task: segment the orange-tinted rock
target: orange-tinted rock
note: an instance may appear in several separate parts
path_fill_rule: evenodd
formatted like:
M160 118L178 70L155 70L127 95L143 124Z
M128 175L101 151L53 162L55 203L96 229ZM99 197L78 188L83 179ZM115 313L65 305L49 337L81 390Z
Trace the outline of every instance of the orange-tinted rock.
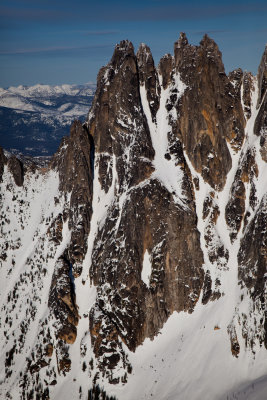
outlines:
M194 167L214 189L221 190L224 186L228 172L231 168L231 157L227 145L227 141L235 150L239 149L243 141L245 120L243 114L240 97L235 90L225 73L220 51L214 41L205 35L199 46L191 46L186 39L185 34L181 34L180 38L174 45L175 61L175 66L187 88L178 105L177 111L180 116L178 123L178 134Z

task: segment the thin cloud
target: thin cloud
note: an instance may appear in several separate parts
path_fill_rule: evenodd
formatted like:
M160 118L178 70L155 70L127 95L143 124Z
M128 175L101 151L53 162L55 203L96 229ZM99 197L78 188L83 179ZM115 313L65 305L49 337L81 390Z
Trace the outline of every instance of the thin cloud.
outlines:
M120 19L125 18L128 20L138 20L142 21L149 20L153 21L164 20L190 20L209 19L213 18L240 15L255 13L260 14L267 12L267 4L256 3L255 3L241 5L234 4L228 5L224 4L204 7L199 5L194 6L184 5L177 6L171 5L157 6L150 8L145 7L141 9L136 9L117 12L109 15L109 18Z
M24 9L12 7L0 7L0 17L4 18L8 18L12 20L16 19L28 21L43 20L56 20L64 18L71 18L71 13L58 10L54 9L34 9L30 8Z
M101 21L117 22L118 21L147 21L190 20L209 19L219 17L231 16L249 14L253 13L262 14L267 12L267 3L258 1L253 3L251 2L243 4L221 4L202 6L204 5L176 4L166 4L162 5L156 2L154 4L134 5L128 4L124 7L120 5L111 3L104 7L99 4L92 6L88 3L83 5L83 7L73 9L73 4L66 3L63 8L49 4L47 8L29 7L25 8L9 7L8 6L0 8L0 16L11 20L30 21L34 22L38 21L43 22L66 20L71 22L76 21L82 22Z
M192 31L191 33L194 35L204 35L206 34L211 35L219 33L227 33L231 31L227 30L204 30L202 31Z
M3 51L0 50L0 55L25 55L29 54L30 55L51 54L58 55L56 54L63 53L77 51L83 50L98 49L109 48L114 46L110 44L102 44L100 45L78 46L61 46L55 47L39 48L19 49Z
M108 31L110 30L101 30L97 31L80 31L86 35L98 36L107 35L112 35L120 33L120 31L112 30Z

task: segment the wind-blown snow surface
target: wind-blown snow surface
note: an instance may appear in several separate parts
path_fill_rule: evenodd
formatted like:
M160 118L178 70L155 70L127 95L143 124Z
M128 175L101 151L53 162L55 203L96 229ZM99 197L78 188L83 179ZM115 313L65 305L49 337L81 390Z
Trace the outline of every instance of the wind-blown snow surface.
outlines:
M174 312L154 340L147 339L132 353L123 345L133 369L126 384L111 385L100 375L99 382L109 395L114 395L120 400L182 400L217 399L262 400L266 398L267 382L266 350L256 342L253 351L245 346L240 324L235 324L239 339L240 351L238 358L232 356L228 330L243 313L248 314L254 307L247 292L238 285L238 269L237 254L243 233L241 228L235 241L231 243L225 219L225 209L237 169L248 147L255 150L259 172L256 182L258 204L254 212L246 201L246 209L251 212L250 221L256 213L267 186L267 168L259 154L259 138L253 134L253 127L257 112L256 107L257 91L253 96L252 114L246 129L247 136L242 148L236 153L229 147L232 158L232 167L222 192L215 193L214 202L219 206L220 214L213 232L213 240L207 249L203 234L209 228L208 219L202 220L203 202L212 189L200 176L186 157L192 176L199 178L199 190L195 192L199 231L201 235L201 246L204 253L204 269L209 271L214 285L218 278L221 283L221 297L204 305L199 301L192 314ZM15 186L6 168L3 177L1 196L2 208L1 245L7 256L1 266L0 299L2 307L1 312L7 320L1 322L0 340L2 361L18 339L23 326L27 330L25 342L21 344L21 354L15 354L10 377L5 381L5 365L0 365L0 397L7 398L8 391L14 400L20 398L18 383L19 375L26 365L27 357L38 342L38 331L41 322L45 320L53 337L54 320L48 317L48 295L56 260L63 252L70 240L68 225L64 222L62 242L57 246L50 241L46 233L55 216L63 212L68 201L58 191L58 173L45 171L27 177L22 188ZM82 365L91 362L96 365L91 345L88 316L96 297L96 288L91 285L89 275L95 236L105 222L108 210L113 204L117 177L115 155L112 160L113 180L107 193L102 190L98 178L99 170L98 159L100 155L96 155L95 163L91 228L88 240L88 250L83 263L82 275L75 279L76 297L80 318L77 328L77 338L73 345L67 345L72 363L71 370L65 375L58 374L56 357L53 353L49 372L57 381L56 386L50 386L50 399L87 399L88 389L92 387L94 374L98 371L82 371ZM184 206L181 186L182 172L179 165L172 161L165 162L164 155L168 146L168 123L165 105L169 95L168 90L162 90L160 107L157 114L157 124L152 122L144 87L141 87L141 99L149 126L155 153L153 178L157 178L173 194L178 207ZM208 252L222 243L229 252L229 260L220 258L220 269L210 262ZM145 252L142 279L149 286L150 261L148 252ZM180 96L185 89L177 74L175 82ZM47 379L45 369L40 369L41 379ZM121 212L125 198L124 194L120 200L119 208ZM10 243L6 250L3 239ZM256 310L252 318L258 316ZM243 294L246 300L240 301ZM80 386L82 390L78 396Z
M63 226L63 240L57 248L48 238L47 229L57 215L63 211L64 201L61 197L58 189L59 181L58 174L52 171L48 173L44 171L38 174L26 175L23 187L17 187L14 183L13 179L5 166L1 188L1 234L0 245L2 257L0 267L1 278L0 291L1 316L7 319L1 321L0 329L1 345L1 360L4 360L6 352L10 350L15 343L19 343L20 352L14 356L16 361L12 368L12 372L9 377L8 390L13 390L13 398L20 398L17 386L19 377L26 365L28 357L39 340L38 334L43 321L53 332L52 323L47 325L47 318L49 314L48 305L48 295L56 260L63 252L70 239L70 233L66 222ZM7 369L2 361L0 368L0 398L8 398L7 389L3 383ZM56 197L59 201L54 203Z

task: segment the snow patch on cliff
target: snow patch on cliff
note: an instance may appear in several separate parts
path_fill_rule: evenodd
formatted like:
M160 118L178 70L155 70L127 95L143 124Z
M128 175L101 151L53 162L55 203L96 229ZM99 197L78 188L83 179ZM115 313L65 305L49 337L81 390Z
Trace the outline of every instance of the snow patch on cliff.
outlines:
M146 285L148 287L149 287L151 272L152 274L152 267L149 252L148 254L147 248L144 254L143 262L143 266L142 270L141 277L143 281Z

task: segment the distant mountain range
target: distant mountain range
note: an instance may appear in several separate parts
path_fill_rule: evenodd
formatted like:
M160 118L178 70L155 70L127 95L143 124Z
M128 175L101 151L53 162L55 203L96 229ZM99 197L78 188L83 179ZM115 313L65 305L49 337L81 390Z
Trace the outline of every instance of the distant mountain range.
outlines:
M69 130L71 123L75 118L85 122L88 111L91 105L96 86L92 83L83 85L67 85L55 86L38 84L30 87L25 86L11 87L4 89L0 88L0 145L4 148L13 153L17 154L21 153L30 156L48 156L53 154L57 149L62 137L69 134Z
M149 47L142 43L136 53L132 43L126 40L117 44L110 62L99 71L94 101L84 124L76 120L48 166L43 167L0 151L0 399L15 400L266 400L267 389L267 45L256 76L239 68L226 75L220 50L215 42L205 34L198 47L190 44L183 32L174 45L174 55L165 54L156 67ZM44 101L55 103L53 118L60 124L67 109L68 96L77 102L79 95L49 93L39 101L37 89L34 101L26 96L19 98L31 107L45 107ZM91 97L83 96L84 102L91 103Z

